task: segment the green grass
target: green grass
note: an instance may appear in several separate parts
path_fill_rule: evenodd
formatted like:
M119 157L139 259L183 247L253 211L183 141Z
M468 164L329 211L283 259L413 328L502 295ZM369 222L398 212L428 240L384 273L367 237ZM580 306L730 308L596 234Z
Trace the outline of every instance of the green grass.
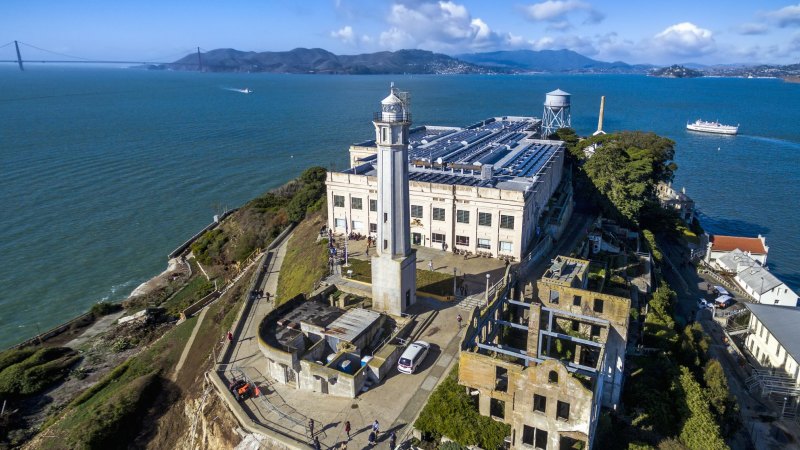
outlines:
M42 447L47 449L72 448L90 449L97 448L124 448L132 437L127 434L138 429L138 424L155 398L151 395L157 386L160 375L164 374L175 365L196 323L196 318L191 318L172 329L162 338L146 350L122 364L108 374L95 385L71 402L64 410L60 418L51 418L42 428L49 428L46 434L52 438L42 440Z
M12 350L5 352L0 359L5 366L0 373L0 398L29 396L38 393L58 382L62 381L68 374L69 370L80 358L74 350L63 347L43 348L32 352L27 349L23 350Z
M207 280L200 274L196 273L194 277L180 290L164 302L161 306L165 308L170 315L178 315L186 308L214 291L214 286L213 282Z
M418 291L441 296L446 296L453 295L453 277L451 274L428 270L416 269L416 285ZM352 270L352 278L366 283L371 283L371 265L369 261L354 259L349 260L350 267L343 268L343 273L346 274L348 270Z
M313 290L316 283L327 274L328 257L327 252L327 241L316 241L320 227L325 223L323 212L316 212L298 224L287 244L287 250L280 271L278 281L276 305L286 301L301 293L308 294Z

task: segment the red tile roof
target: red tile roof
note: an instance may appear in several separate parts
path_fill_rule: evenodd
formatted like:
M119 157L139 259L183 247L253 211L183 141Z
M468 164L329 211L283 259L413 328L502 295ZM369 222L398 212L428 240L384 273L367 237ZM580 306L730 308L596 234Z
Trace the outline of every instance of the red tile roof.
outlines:
M766 254L767 252L763 242L760 238L740 237L734 236L714 235L711 237L712 245L712 251L731 251L738 248L739 250L753 254Z

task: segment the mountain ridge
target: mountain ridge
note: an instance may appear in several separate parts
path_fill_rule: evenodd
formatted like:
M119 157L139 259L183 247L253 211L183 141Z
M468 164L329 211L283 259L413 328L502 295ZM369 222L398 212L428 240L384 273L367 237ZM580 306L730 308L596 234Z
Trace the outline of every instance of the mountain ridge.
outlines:
M338 55L320 48L296 48L292 50L279 52L264 52L242 51L228 48L211 50L199 56L203 64L198 64L197 55L190 54L172 63L161 65L154 68L178 70L199 70L217 72L249 72L346 74L395 74L399 73L422 74L446 74L497 73L497 70L479 66L453 58L449 56L425 50L411 50L386 51L353 55Z
M420 49L408 49L349 55L338 55L321 48L301 48L284 51L255 52L224 48L212 50L200 55L202 65L198 65L198 55L190 54L172 63L144 66L151 69L196 70L215 72L259 72L305 74L481 74L526 73L644 74L670 65L630 64L623 61L606 62L593 59L571 50L517 50L459 54L451 56ZM695 63L685 63L681 66L697 70L706 76L750 77L787 77L800 75L800 64L781 65L763 64L724 64L706 65Z

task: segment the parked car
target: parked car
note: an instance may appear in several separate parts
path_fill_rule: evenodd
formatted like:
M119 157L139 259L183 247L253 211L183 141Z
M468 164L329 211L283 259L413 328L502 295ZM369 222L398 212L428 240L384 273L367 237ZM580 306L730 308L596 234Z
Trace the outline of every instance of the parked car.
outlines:
M715 300L716 307L722 309L723 309L727 308L735 303L735 299L728 295L722 295Z
M697 304L698 309L700 310L710 308L711 306L706 299L700 298Z
M411 343L401 355L398 361L398 371L409 374L414 373L419 366L424 360L430 348L430 344L424 341L419 340Z

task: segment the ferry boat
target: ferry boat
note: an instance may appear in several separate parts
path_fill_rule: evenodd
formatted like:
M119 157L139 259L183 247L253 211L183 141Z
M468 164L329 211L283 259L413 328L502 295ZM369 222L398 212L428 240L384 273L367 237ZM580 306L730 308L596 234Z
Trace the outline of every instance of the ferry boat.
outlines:
M703 121L699 119L692 123L687 123L686 127L688 130L701 132L730 135L737 135L739 125L734 126L728 125L724 125L716 121L712 122Z

